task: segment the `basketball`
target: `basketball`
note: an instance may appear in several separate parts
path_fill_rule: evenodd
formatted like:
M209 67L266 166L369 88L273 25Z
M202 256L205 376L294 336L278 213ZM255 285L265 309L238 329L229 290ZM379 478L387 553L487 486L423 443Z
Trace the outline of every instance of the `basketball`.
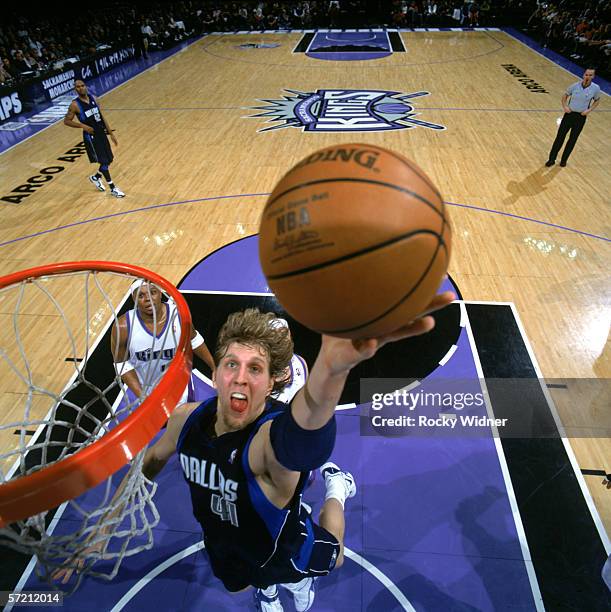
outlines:
M451 250L451 233L447 209L438 190L420 168L400 154L376 146L361 144L340 144L316 151L298 163L284 175L269 197L261 217L259 236L259 254L261 266L269 286L288 313L305 326L320 333L347 338L368 338L389 333L407 324L421 314L440 287L447 269Z

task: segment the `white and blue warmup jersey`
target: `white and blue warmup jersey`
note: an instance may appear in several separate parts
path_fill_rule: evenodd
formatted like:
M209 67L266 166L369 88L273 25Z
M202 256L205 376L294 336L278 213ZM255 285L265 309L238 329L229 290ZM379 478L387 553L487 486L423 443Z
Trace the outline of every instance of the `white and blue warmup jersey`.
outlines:
M130 310L126 314L128 333L128 344L129 360L137 374L145 396L149 394L159 381L175 355L181 332L180 319L174 303L171 301L162 305L166 310L166 319L162 330L155 337L147 328L141 318L137 309ZM187 402L187 386L179 403Z

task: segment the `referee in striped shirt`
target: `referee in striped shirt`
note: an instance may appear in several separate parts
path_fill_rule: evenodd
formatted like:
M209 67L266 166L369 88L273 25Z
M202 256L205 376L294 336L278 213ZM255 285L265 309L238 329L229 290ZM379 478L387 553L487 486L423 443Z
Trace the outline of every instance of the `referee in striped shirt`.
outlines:
M558 154L568 133L570 132L569 138L561 157L560 166L564 167L584 126L588 115L598 106L600 99L600 87L593 82L596 70L589 68L585 70L582 82L577 82L568 87L562 98L562 105L564 112L556 137L552 146L546 166L550 167L554 165Z

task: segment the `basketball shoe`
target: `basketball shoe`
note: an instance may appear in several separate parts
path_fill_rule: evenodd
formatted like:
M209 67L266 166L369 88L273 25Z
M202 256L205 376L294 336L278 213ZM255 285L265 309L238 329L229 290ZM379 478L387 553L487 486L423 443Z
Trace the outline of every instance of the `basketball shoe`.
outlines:
M282 584L281 586L290 591L294 599L295 608L297 612L307 612L312 607L315 596L316 578L310 577L306 577L299 582Z
M120 190L116 185L111 191L111 195L117 198L121 198L125 197L125 193Z
M254 601L256 610L263 612L283 612L283 607L279 598L278 590L276 584L266 589L256 589L254 593Z
M105 188L100 178L98 178L94 175L90 175L89 178L90 182L100 191L105 191Z
M347 472L343 472L335 463L329 462L320 467L320 472L323 477L325 482L326 492L325 500L332 498L337 499L343 507L346 499L354 497L356 493L356 485L353 475Z

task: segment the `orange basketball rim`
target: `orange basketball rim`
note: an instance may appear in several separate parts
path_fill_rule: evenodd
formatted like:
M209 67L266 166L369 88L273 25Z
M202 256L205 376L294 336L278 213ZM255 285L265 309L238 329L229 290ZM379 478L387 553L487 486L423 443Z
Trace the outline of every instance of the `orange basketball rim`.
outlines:
M53 508L66 501L77 497L109 477L134 458L160 430L176 406L188 382L192 366L192 354L190 341L191 317L187 303L176 287L158 274L137 266L117 262L95 261L82 261L52 264L28 269L0 278L0 291L10 286L39 278L75 272L109 272L150 280L168 294L175 301L181 324L181 334L175 356L160 381L150 394L134 412L112 430L99 439L65 458L30 474L16 478L0 485L0 528Z

